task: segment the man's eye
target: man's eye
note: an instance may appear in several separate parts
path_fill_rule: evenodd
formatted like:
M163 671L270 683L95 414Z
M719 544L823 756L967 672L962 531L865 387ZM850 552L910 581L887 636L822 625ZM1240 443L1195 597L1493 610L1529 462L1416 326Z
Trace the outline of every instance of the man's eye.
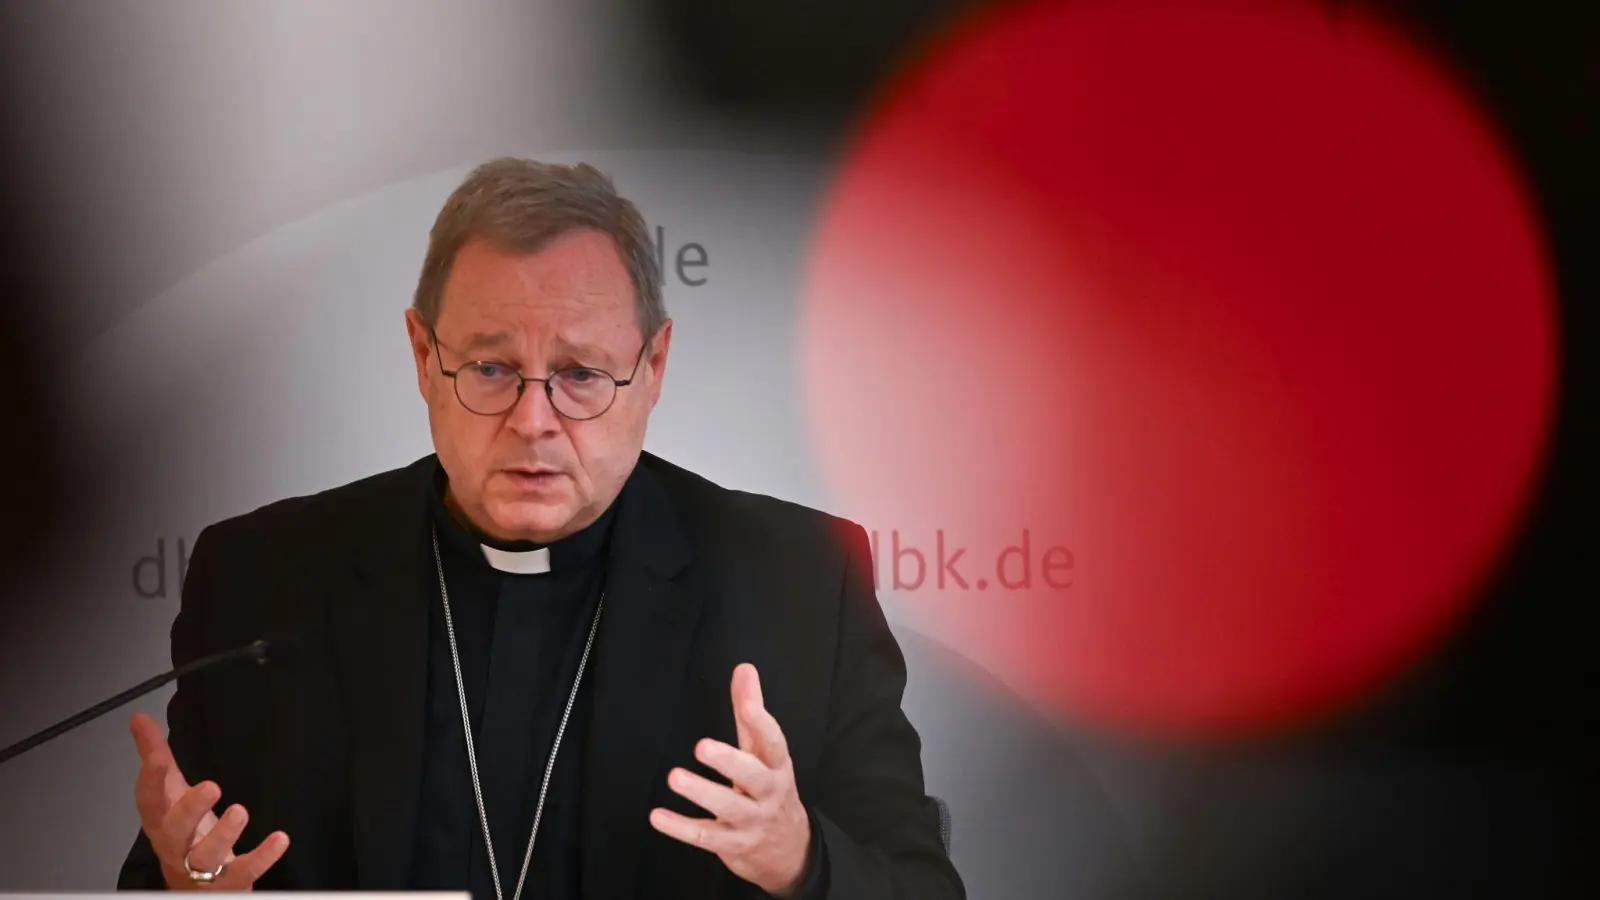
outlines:
M471 373L478 378L489 381L508 380L515 376L509 367L496 363L474 363L468 368Z
M590 383L598 380L602 377L598 370L581 367L569 369L565 373L565 377L570 381L576 384L582 385Z

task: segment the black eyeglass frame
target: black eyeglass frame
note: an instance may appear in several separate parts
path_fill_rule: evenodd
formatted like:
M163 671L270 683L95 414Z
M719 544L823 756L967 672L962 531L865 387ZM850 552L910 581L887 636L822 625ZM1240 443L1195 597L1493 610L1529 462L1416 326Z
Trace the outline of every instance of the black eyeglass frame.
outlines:
M523 376L519 369L505 362L497 360L471 360L462 363L452 370L445 368L438 350L442 345L433 326L429 326L429 333L434 346L436 359L441 373L452 380L458 401L467 411L477 415L490 416L502 415L515 408L522 398L529 382L540 382L552 408L558 415L573 421L587 421L600 417L613 407L619 391L633 383L637 369L652 341L653 335L645 338L627 379L618 379L607 371L591 366L571 366L554 371L542 378ZM472 408L460 395L458 374L461 369L478 365L494 365L507 369L519 379L515 399L501 411L485 413ZM605 408L590 416L579 417L563 412L554 400L552 380L562 374L579 370L588 371L604 376L613 382L614 387L610 400Z

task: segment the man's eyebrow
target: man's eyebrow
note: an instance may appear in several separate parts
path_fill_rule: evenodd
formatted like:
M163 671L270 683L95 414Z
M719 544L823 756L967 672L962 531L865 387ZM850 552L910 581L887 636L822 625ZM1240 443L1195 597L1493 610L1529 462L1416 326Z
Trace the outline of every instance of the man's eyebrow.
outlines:
M460 349L464 351L501 348L513 343L512 336L509 332L503 331L478 332L471 335L462 343Z
M614 363L608 352L597 345L570 342L557 336L553 342L555 348L558 353L573 359L589 361L589 364L603 366L610 365Z

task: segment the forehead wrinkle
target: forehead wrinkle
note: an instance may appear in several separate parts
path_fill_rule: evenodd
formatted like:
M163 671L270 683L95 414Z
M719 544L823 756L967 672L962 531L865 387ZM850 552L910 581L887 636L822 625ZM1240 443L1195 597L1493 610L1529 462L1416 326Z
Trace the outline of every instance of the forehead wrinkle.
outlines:
M510 329L481 330L470 333L455 346L458 352L469 354L488 352L500 353L508 357L540 356L539 349L544 348L548 350L545 356L570 356L586 366L614 366L620 364L620 358L600 339L608 335L583 336L589 339L572 334L571 323L561 323L551 328L531 328L521 331Z
M458 327L474 329L468 337L486 336L477 346L503 348L509 353L541 355L540 350L577 356L580 363L588 365L622 365L625 347L637 326L632 284L610 244L585 240L518 257L506 266L507 253L488 244L473 248L478 254L486 251L499 259L487 266L480 257L468 277L447 286L451 302L465 317Z

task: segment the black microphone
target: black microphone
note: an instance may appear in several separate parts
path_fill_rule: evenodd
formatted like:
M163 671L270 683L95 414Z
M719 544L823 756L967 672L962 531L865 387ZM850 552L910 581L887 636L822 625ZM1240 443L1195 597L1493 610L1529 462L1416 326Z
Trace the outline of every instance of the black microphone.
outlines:
M5 762L109 712L176 679L230 663L249 660L261 664L283 658L291 645L286 639L258 640L246 645L199 658L164 674L151 678L133 687L0 751L0 765Z

